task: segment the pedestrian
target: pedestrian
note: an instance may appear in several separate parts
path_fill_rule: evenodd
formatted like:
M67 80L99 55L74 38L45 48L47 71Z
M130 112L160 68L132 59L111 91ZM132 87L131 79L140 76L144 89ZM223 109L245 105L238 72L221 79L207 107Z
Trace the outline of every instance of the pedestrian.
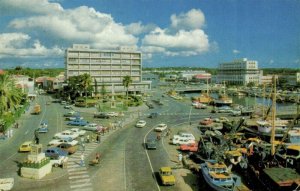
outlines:
M84 153L82 151L80 158L80 166L84 166Z
M85 151L85 145L83 141L81 145L82 146L82 150Z
M97 143L100 143L101 139L100 135L98 133L96 139Z
M88 134L86 137L86 142L89 143L90 142L90 138Z
M99 164L100 157L100 153L96 153L96 160Z
M84 137L81 137L81 142L83 145L84 141Z
M178 156L179 163L180 162L182 161L182 157L183 157L181 153L179 153Z

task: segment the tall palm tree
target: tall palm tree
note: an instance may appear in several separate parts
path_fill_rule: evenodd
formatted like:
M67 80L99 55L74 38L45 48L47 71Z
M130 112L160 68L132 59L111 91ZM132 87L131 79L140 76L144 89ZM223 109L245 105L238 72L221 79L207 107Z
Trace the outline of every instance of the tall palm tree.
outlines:
M128 104L128 89L131 83L132 83L132 79L131 76L127 75L128 76L124 76L123 81L123 86L126 87L126 101Z
M84 90L85 94L85 103L87 99L87 89L91 86L92 80L92 79L90 75L86 73L84 73L84 74L80 76L80 84Z
M0 76L0 114L2 114L10 109L14 108L21 103L23 96L23 94L20 88L18 88L15 86L15 82L9 75L5 74L1 75Z

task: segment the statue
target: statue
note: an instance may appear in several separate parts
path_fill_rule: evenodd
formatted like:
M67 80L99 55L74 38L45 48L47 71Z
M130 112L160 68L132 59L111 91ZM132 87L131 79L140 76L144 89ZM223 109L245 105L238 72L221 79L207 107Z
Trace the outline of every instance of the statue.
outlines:
M35 140L35 144L39 144L38 130L35 130L34 133Z

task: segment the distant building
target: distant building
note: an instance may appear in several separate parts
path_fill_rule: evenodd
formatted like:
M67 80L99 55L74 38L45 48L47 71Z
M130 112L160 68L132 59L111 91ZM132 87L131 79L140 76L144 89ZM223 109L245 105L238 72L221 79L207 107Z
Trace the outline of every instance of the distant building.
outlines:
M152 88L157 87L157 86L159 82L159 75L152 73L144 73L143 71L142 80L143 81L151 81L151 86Z
M17 88L20 88L24 94L25 94L29 97L36 97L35 87L34 85L34 81L30 78L28 76L20 75L12 75L12 77L14 80Z
M257 61L247 60L247 58L242 58L244 59L234 60L235 61L220 64L218 70L218 83L221 83L226 82L226 84L239 85L246 85L251 82L255 84L259 84L260 76L260 72L258 68L258 64Z
M296 72L298 73L287 75L281 75L279 76L279 80L284 79L282 80L286 81L288 85L295 85L300 82L300 72Z
M151 89L151 82L147 81L142 81L142 54L131 47L121 47L116 50L105 50L91 49L89 45L83 44L73 44L72 47L66 49L65 54L65 73L66 79L72 76L77 76L86 73L90 75L92 79L92 84L94 87L94 80L96 80L99 86L103 84L105 85L108 92L112 92L113 88L115 93L121 93L126 91L126 88L122 84L124 76L130 76L132 80L132 84L128 88L129 92L136 93L143 92L147 91Z
M183 81L188 81L201 82L205 82L206 84L206 82L211 80L211 74L206 72L202 70L199 70L195 71L185 71L181 72L180 77Z

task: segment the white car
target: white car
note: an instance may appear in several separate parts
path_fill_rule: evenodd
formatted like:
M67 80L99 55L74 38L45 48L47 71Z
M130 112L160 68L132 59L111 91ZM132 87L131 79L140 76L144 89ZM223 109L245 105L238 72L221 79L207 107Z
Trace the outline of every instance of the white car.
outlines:
M50 146L56 146L62 143L67 143L73 146L77 145L78 143L78 141L76 140L72 140L71 138L67 138L65 139L55 139L51 140L48 144Z
M85 130L81 130L78 128L72 128L69 130L75 133L78 133L80 135L78 136L82 136L87 132Z
M75 133L69 130L66 130L60 133L57 133L53 136L56 138L61 139L70 138L75 139L80 136L79 135L78 133Z
M146 121L142 120L140 120L136 123L136 127L144 127L146 125Z
M195 140L183 137L175 137L172 139L172 143L175 145L190 144L194 144L195 142Z
M83 129L91 131L97 131L102 128L101 127L101 126L95 123L89 123L89 124L83 127Z
M167 129L167 125L163 123L159 124L158 123L157 127L154 128L155 131L157 131L161 132Z
M185 133L181 132L182 133L178 133L178 134L173 136L173 140L175 138L184 138L188 139L195 140L195 138L193 134L189 133Z
M116 112L108 112L107 115L111 117L118 117L120 115Z
M66 120L72 121L77 119L82 120L83 120L83 117L75 116L71 116L69 117L65 117Z

